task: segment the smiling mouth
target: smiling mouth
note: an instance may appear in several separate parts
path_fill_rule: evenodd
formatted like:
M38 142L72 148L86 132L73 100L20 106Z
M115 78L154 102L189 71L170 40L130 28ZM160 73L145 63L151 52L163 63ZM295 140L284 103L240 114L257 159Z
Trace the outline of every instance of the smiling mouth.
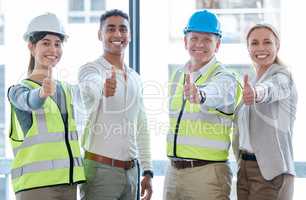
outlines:
M111 43L115 45L116 46L122 46L123 45L123 41L112 41Z
M255 55L256 58L260 59L264 59L268 57L268 55L264 54L266 55Z

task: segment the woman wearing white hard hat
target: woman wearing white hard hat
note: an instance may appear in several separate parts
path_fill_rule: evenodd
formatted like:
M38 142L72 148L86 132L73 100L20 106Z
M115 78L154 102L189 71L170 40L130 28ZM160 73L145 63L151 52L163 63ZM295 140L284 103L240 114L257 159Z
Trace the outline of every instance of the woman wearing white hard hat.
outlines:
M75 122L73 113L71 87L65 83L52 79L52 70L60 60L62 55L62 43L67 37L63 28L57 17L54 14L48 13L36 17L31 21L23 38L28 42L28 47L30 51L30 61L28 69L28 76L18 84L10 87L8 91L8 98L11 105L11 123L10 140L13 148L14 156L11 173L13 186L17 200L42 200L77 199L77 183L84 182L85 178Z
M238 200L268 199L271 200L291 200L293 197L293 188L295 171L294 166L292 140L294 119L295 121L297 98L297 92L290 71L279 61L278 54L280 46L280 39L277 30L272 26L268 24L257 24L250 29L247 35L247 44L248 50L256 71L256 80L250 81L247 75L244 76L243 104L238 113L238 133L235 138L233 144L235 154L239 164L239 169L237 177L237 192Z

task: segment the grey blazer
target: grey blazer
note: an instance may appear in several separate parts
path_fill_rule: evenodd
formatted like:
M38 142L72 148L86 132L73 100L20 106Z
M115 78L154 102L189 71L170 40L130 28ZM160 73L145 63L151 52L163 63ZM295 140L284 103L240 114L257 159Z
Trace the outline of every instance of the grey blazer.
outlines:
M262 176L267 180L271 180L278 175L286 173L287 174L295 175L292 141L293 124L295 120L297 99L297 91L289 71L283 66L277 64L273 64L269 68L256 83L265 87L267 95L263 102L249 106L249 120L244 123L249 123L250 143L255 153ZM239 131L237 120L239 120L239 114L236 119L235 128L235 132L232 145L235 156L239 163L240 156L239 143L239 134L244 134Z

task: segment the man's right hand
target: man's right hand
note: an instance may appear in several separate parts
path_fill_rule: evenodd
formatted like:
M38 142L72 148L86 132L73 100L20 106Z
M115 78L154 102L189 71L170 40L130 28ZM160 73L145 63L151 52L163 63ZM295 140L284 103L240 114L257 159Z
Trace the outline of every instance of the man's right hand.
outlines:
M111 78L106 79L104 84L103 95L106 97L114 96L116 89L116 75L115 68L113 65L112 70Z
M53 96L54 95L56 90L56 86L54 80L52 78L52 66L48 67L48 72L47 77L43 80L42 85L41 87L39 96L42 98L46 98L50 96Z

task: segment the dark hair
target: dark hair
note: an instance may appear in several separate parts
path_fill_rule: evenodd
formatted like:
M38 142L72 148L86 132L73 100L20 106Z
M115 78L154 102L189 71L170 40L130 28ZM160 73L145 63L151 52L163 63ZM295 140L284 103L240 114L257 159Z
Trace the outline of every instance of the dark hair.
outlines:
M47 35L49 34L54 35L60 38L61 42L63 42L65 38L65 36L61 34L52 32L42 31L40 32L36 32L32 33L30 37L29 38L29 42L33 44L35 44L42 39ZM28 75L30 75L34 69L35 63L35 59L31 53L30 58L28 69Z
M100 28L102 28L103 24L107 18L114 16L119 16L127 20L128 21L129 21L129 17L128 14L118 9L115 9L107 11L100 16Z

